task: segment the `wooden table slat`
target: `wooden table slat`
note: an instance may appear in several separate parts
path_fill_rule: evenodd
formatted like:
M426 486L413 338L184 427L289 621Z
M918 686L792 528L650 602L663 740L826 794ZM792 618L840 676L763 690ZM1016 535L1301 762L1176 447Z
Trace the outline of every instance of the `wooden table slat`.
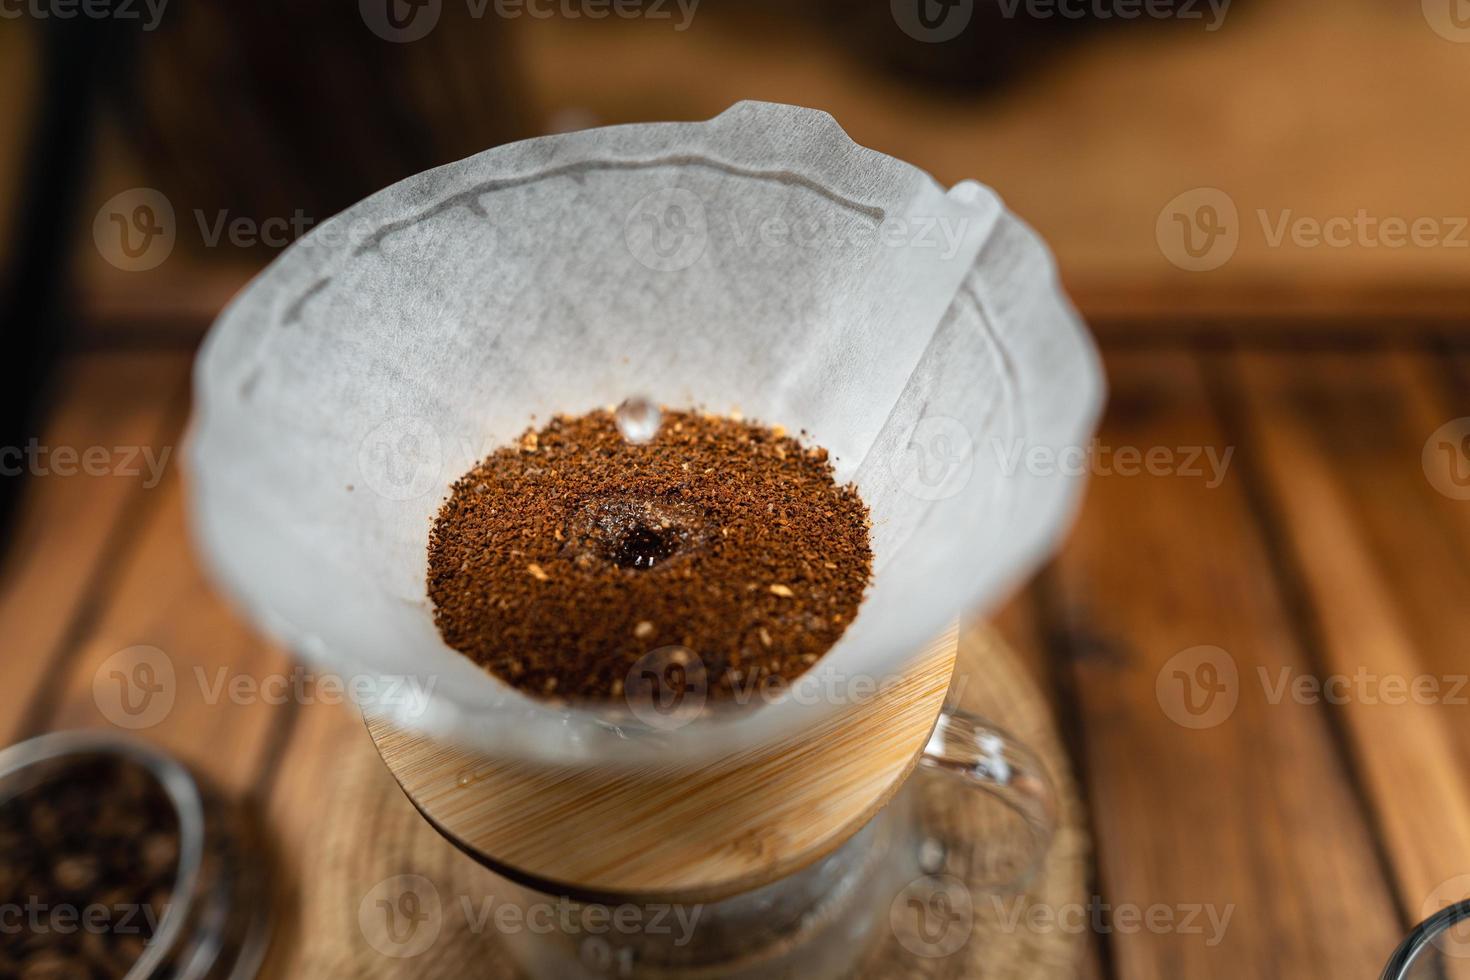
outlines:
M1074 720L1070 715L1072 701L1064 666L1052 660L1043 618L1045 607L1039 600L1037 587L1031 586L1015 596L987 619L996 632L1011 648L1037 688L1047 699L1054 728L1046 732L1018 733L1025 739L1061 739L1061 751L1073 755ZM1081 945L1075 980L1098 980L1109 975L1106 971L1107 951L1104 936L1091 932ZM1088 854L1088 895L1097 895L1096 854ZM956 678L956 684L973 685L982 690L988 686L984 677L966 677ZM1091 815L1084 812L1079 818L1091 834ZM1085 785L1078 785L1081 806L1086 808ZM1080 783L1080 773L1065 774L1069 782ZM965 696L965 690L956 688L956 696ZM982 696L976 692L969 696L978 698Z
M0 664L0 704L0 745L20 738L35 699L43 695L59 658L65 655L77 620L87 614L113 557L110 550L127 537L129 529L121 523L134 505L154 503L153 476L141 451L146 446L155 462L174 467L173 448L183 418L181 401L190 359L183 353L97 353L78 358L61 373L59 389L62 394L38 444L51 451L66 446L80 453L97 446L110 451L107 475L30 474L0 576L0 632L5 638ZM35 458L49 470L49 454Z
M141 726L136 734L171 751L224 786L239 791L251 790L278 744L274 737L299 702L296 684L310 675L254 633L208 583L186 537L183 488L177 475L170 475L156 491L160 500L138 532L137 544L124 560L115 587L70 668L64 692L49 723L55 728ZM148 655L159 700L131 719L120 720L116 698L125 697L142 705L141 683L150 679L136 674L135 660L113 658L139 645L162 652Z
M1117 973L1130 978L1344 977L1373 975L1397 941L1400 924L1375 857L1374 843L1320 708L1293 704L1269 705L1254 686L1257 667L1307 669L1236 471L1211 488L1208 467L1190 476L1178 455L1179 472L1159 476L1095 475L1081 519L1058 562L1056 604L1071 633L1086 777L1098 840L1101 889L1108 902L1136 906L1199 907L1231 915L1222 940L1213 946L1207 921L1203 935L1176 929L1115 929L1107 937ZM1098 467L1118 465L1117 449L1213 447L1220 454L1227 446L1196 361L1189 354L1141 352L1108 357L1113 399L1098 442L1111 453ZM1175 657L1206 645L1218 674L1202 673L1203 660Z
M1470 415L1470 354L1415 342L1411 347L1268 349L1236 354L1139 343L1107 354L1113 401L1098 444L1103 450L1078 527L1051 571L994 617L1051 697L1079 769L1096 836L1098 900L1108 908L1081 977L1171 978L1372 976L1435 887L1470 871L1470 708L1462 704L1305 703L1277 686L1332 675L1439 679L1443 687L1467 672L1462 643L1470 628L1470 503L1435 491L1420 462L1426 439L1444 422ZM0 576L0 626L7 638L0 685L6 692L0 732L17 738L28 716L47 727L117 725L106 698L109 657L137 643L160 648L173 671L172 707L137 734L176 753L236 793L264 797L274 841L287 869L303 867L332 811L323 768L372 751L355 711L319 704L267 704L254 686L269 678L294 679L292 660L257 637L209 586L186 539L183 489L172 464L161 486L144 490L141 477L34 478ZM96 353L74 358L45 445L174 447L183 421L187 355L167 352ZM1208 704L1199 665L1171 659L1200 644L1221 647L1234 669L1234 711L1201 729L1182 701L1186 683ZM1236 452L1217 487L1203 458L1200 475L1119 475L1117 448L1225 451ZM282 875L280 932L268 976L296 975L313 883ZM1120 910L1198 911L1192 928L1128 926ZM1210 913L1230 915L1222 940L1212 946Z
M1432 366L1420 355L1389 354L1371 359L1321 353L1290 355L1245 354L1238 360L1253 443L1310 597L1322 642L1323 669L1332 686L1304 693L1342 715L1393 865L1400 900L1410 918L1422 918L1426 901L1446 879L1470 872L1470 697L1463 641L1470 632L1470 563L1465 562L1470 536L1444 517L1448 500L1432 487L1421 464L1421 446L1444 420L1426 396L1434 391Z

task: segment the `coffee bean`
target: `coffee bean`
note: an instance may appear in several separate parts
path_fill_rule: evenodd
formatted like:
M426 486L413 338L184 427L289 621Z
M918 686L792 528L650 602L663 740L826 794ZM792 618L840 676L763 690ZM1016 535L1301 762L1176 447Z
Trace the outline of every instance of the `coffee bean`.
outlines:
M0 977L16 976L30 980L95 980L124 977L141 953L170 900L179 851L177 817L165 791L143 767L123 759L103 755L47 761L34 784L0 802L0 854L0 904L22 910L20 928L0 930ZM85 919L88 908L103 910L99 918Z

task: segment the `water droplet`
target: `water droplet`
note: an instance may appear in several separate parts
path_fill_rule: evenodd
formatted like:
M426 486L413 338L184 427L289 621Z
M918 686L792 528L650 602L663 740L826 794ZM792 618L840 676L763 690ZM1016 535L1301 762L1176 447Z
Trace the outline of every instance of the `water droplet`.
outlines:
M640 395L624 400L617 408L615 414L616 423L620 433L627 442L634 444L644 444L652 441L658 432L662 421L661 413L657 405Z
M920 844L919 853L919 863L922 870L927 874L936 874L944 868L947 853L947 849L943 841L927 836Z

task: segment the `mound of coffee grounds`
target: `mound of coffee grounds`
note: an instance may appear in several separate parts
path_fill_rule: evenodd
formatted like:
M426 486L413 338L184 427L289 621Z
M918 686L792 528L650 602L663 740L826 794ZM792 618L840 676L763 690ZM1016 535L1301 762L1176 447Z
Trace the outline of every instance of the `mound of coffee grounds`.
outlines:
M177 819L169 798L153 776L136 763L107 756L65 760L65 768L0 802L0 907L12 910L12 928L0 929L0 977L41 978L122 978L142 954L170 904L180 851Z
M861 603L871 570L867 509L853 487L836 485L825 449L805 447L779 429L703 413L668 411L656 437L642 445L623 440L609 411L575 417L560 416L493 454L454 484L430 534L428 589L443 640L516 688L546 698L607 701L623 697L629 675L649 656L667 653L676 664L698 663L709 701L729 699L802 674L841 637Z

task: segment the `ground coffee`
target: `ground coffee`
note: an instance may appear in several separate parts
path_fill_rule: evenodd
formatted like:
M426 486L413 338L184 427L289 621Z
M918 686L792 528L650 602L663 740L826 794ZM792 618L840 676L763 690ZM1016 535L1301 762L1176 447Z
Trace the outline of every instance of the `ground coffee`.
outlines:
M777 428L701 413L669 411L652 441L635 445L621 437L611 411L559 418L495 453L454 484L430 535L428 583L437 625L445 641L518 689L544 697L607 701L625 696L625 685L651 655L671 661L706 688L709 700L739 699L802 674L841 637L863 598L871 570L867 509L854 488L836 485L825 449L806 447Z

